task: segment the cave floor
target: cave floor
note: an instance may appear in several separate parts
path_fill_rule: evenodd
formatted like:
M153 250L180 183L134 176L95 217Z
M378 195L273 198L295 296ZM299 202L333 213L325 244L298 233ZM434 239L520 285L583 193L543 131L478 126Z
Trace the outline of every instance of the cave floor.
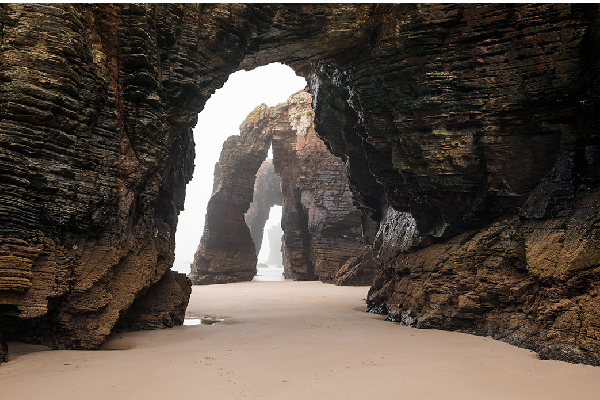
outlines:
M188 312L191 321L202 319L209 323L160 330L119 334L111 338L100 351L49 351L43 347L10 342L9 362L0 366L0 391L2 399L84 400L91 399L326 399L529 399L597 399L600 392L600 368L554 361L540 361L533 353L495 340L459 333L429 330L418 330L383 321L383 316L363 312L368 287L338 287L317 282L251 282L222 285L194 286Z

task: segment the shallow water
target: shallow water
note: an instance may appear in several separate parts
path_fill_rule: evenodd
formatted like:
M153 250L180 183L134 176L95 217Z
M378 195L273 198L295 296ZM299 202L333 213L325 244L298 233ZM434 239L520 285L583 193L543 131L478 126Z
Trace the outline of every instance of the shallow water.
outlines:
M283 272L283 266L269 264L267 267L263 267L259 266L257 268L257 275L253 279L253 281L284 281Z

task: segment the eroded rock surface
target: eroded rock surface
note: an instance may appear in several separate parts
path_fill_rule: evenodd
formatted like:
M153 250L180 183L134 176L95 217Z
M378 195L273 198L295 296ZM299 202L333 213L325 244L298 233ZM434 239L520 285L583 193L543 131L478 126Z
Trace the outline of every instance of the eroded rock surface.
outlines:
M181 54L186 53L172 40L188 42L190 32L182 32L173 23L179 13L150 5L2 4L0 8L0 205L0 328L7 338L41 342L56 348L97 348L138 296L158 282L172 264L177 213L183 206L185 185L192 175L194 147L190 130L197 118L183 104L198 108L202 102L196 94L182 89Z
M185 313L191 292L191 283L185 274L178 273L168 270L158 283L151 287L137 299L129 309L126 315L120 319L114 329L116 331L126 331L147 330L177 326L182 325L185 317Z
M283 245L284 277L299 280L307 280L318 279L325 282L332 282L338 270L350 258L362 253L363 243L360 211L354 206L345 165L341 160L330 153L321 139L316 136L313 121L312 97L308 93L301 92L291 96L288 116L291 129L277 131L274 137L273 149L275 169L281 176L283 205L282 227L284 231Z
M593 199L599 186L600 162L599 118L600 16L598 4L116 4L1 4L0 13L0 329L5 337L46 343L58 348L96 348L139 296L160 280L172 263L176 221L192 171L193 145L191 130L204 103L233 70L282 61L307 78L313 99L315 130L347 167L353 198L362 212L363 236L372 244L390 207L413 218L417 228L416 247L385 251L392 259L378 259L386 266L373 289L376 304L389 304L395 295L398 310L414 310L413 319L440 303L467 319L459 328L482 333L476 326L489 326L488 335L518 332L520 343L528 343L550 357L595 363L599 356L596 320L596 292L598 247L577 245L596 241L598 205ZM513 281L516 294L506 301L484 300L493 287L473 282L473 267L481 281ZM492 239L502 220L514 236L525 241L525 265L520 250ZM482 253L474 262L460 257L444 263L437 246L449 246L451 255ZM528 315L531 329L509 328L503 317ZM431 325L445 329L457 329L457 320L443 317ZM449 300L427 300L442 287L451 287ZM297 270L297 275L314 276L316 269ZM410 293L426 295L414 307ZM489 258L503 266L499 273ZM300 216L303 204L295 201Z
M556 358L568 361L600 364L596 355L600 348L600 320L596 311L600 307L599 290L600 256L597 251L600 241L600 216L595 206L600 200L600 191L596 190L578 195L572 209L562 211L552 219L521 219L516 216L502 218L485 228L477 231L470 231L442 243L390 258L384 270L378 274L368 296L369 307L374 311L386 313L389 320L421 328L444 328L486 335L537 351L542 358Z

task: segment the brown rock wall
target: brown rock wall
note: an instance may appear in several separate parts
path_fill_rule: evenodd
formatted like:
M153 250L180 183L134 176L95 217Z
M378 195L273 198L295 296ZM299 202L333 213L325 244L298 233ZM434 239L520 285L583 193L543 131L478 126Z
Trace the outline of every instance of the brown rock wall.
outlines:
M192 177L194 145L190 131L205 100L222 82L208 82L201 77L215 70L226 77L228 61L235 57L232 52L219 54L219 45L234 49L244 41L234 34L217 38L205 31L201 35L194 25L203 23L197 6L165 5L2 4L0 14L0 177L0 289L0 328L8 338L43 342L57 348L96 348L138 296L160 280L172 263L177 212L183 208L185 183ZM222 18L209 17L205 24L214 26L223 25Z
M191 283L185 274L177 273L171 271L167 271L160 281L151 287L137 299L134 302L124 317L120 318L114 329L116 331L125 331L148 330L177 326L183 324L186 310L191 292Z
M295 233L291 235L309 235L303 238L304 251L317 279L326 282L332 282L338 270L350 258L363 252L363 243L360 211L355 207L349 186L345 164L341 160L330 153L321 139L316 136L313 121L312 97L305 93L292 95L289 116L290 123L293 129L293 135L284 137L291 142L294 164L288 163L286 168L293 168L287 180L282 174L284 218L288 208L294 208L294 212L303 215L300 219L305 225L302 233ZM297 279L306 279L304 272L284 263L285 275ZM288 236L291 232L287 225L283 225L284 233L284 252L289 251Z
M600 325L595 311L599 305L598 292L599 265L600 221L596 206L600 200L598 189L578 195L571 210L563 210L551 219L542 220L534 219L524 220L515 216L503 218L481 230L467 232L443 243L431 245L423 249L391 257L376 278L367 300L371 310L387 314L389 320L420 328L439 328L457 330L489 336L537 351L542 358L556 358L573 362L583 362L598 365L599 337Z

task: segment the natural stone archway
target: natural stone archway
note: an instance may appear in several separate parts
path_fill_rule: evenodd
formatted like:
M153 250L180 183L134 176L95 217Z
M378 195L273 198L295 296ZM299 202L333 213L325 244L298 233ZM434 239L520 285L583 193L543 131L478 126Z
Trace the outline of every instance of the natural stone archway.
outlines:
M189 276L193 284L202 284L225 283L251 280L256 274L256 262L257 252L244 216L248 210L253 199L256 174L267 157L273 135L273 128L270 122L269 108L265 105L259 105L245 120L240 127L240 136L230 136L224 143L219 161L215 166L213 192L208 204L204 229L200 244L194 258ZM284 113L280 108L277 112Z
M189 275L194 284L224 283L251 280L256 273L257 256L269 210L277 202L282 203L283 253L284 276L299 280L320 280L330 282L347 259L363 252L360 211L354 207L344 164L327 150L322 140L315 136L311 95L300 90L289 98L286 103L269 108L264 105L258 106L246 119L240 128L240 136L232 136L224 144L220 159L215 168L215 179L213 193L207 208L205 229ZM266 160L266 151L272 145L274 161ZM254 249L249 248L254 239ZM248 203L251 195L254 202Z
M388 203L397 213L409 213L418 231L417 247L386 261L369 297L369 305L406 324L489 334L555 358L597 363L600 355L598 308L600 140L599 136L600 11L597 4L302 4L298 5L140 4L1 4L0 13L0 327L4 338L43 342L58 348L97 348L133 303L161 280L172 263L177 214L183 207L184 189L192 174L193 146L191 130L205 101L232 71L280 60L307 78L313 99L316 131L347 166L355 200L362 209L365 237L374 240Z
M252 239L254 243L257 257L260 251L263 239L263 235L266 223L269 218L269 214L272 207L276 205L282 206L281 193L281 182L279 177L275 172L272 160L266 159L257 172L254 188L253 200L244 218L247 226L249 227Z

